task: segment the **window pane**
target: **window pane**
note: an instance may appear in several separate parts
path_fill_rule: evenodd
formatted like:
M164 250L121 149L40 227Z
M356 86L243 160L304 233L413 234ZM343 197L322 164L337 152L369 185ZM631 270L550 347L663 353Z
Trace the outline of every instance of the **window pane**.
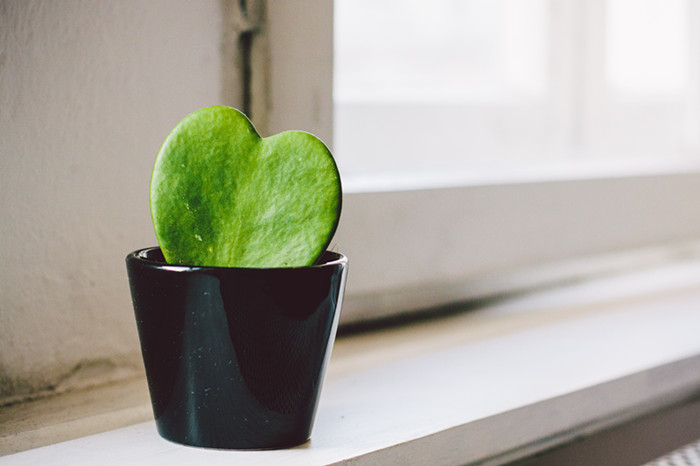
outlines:
M546 90L546 47L547 35L545 1L443 0L428 1L384 0L338 0L336 4L336 99L341 102L352 101L398 101L495 102L509 99L540 98Z
M481 173L571 167L578 171L583 163L606 169L611 165L637 167L643 164L697 159L700 147L700 51L693 43L699 23L690 0L556 0L335 0L334 149L342 171L347 176L448 173Z
M608 0L606 14L606 30L608 45L606 49L606 69L609 86L615 92L626 94L633 94L638 98L653 97L659 94L671 94L680 95L684 90L688 76L689 37L686 0Z
M548 115L540 110L549 90L548 9L546 0L382 0L337 0L335 32L335 123L334 148L344 174L385 173L452 170L468 163L480 163L512 157L524 139L530 141L526 150L541 149L541 145L530 140L544 130ZM512 124L514 118L504 113L505 108L512 109L517 121L529 120L524 125ZM522 117L535 104L539 113L530 119Z

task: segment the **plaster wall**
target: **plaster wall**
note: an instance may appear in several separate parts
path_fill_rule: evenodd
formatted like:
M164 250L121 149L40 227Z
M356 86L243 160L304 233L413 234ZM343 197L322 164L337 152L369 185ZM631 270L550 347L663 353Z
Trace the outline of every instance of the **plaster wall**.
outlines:
M121 370L139 370L141 362L124 261L127 252L155 244L148 206L148 184L154 158L162 141L181 118L200 107L222 103L233 105L231 94L237 78L229 73L234 57L224 44L226 2L219 0L79 1L0 0L0 339L0 402Z

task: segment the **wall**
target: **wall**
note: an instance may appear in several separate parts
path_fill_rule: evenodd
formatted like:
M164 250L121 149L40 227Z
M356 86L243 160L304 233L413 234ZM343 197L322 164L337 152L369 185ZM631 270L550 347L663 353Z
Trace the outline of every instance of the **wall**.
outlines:
M229 4L221 0L77 1L0 0L0 239L0 404L37 391L63 387L121 371L140 370L140 355L123 257L130 251L155 244L148 207L148 185L152 163L162 141L181 118L200 107L221 103L236 105L237 76L233 73L236 57L227 26Z

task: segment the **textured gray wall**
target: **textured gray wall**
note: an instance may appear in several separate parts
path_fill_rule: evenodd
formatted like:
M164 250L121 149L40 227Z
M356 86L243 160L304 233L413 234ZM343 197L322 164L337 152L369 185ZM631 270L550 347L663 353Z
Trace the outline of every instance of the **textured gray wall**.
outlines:
M77 1L28 1L0 0L0 253L0 402L33 392L111 373L117 368L139 370L141 362L123 257L132 250L155 244L148 207L148 185L152 164L160 144L180 118L202 106L224 103L237 79L221 80L235 57L224 53L224 11L227 4L221 0Z

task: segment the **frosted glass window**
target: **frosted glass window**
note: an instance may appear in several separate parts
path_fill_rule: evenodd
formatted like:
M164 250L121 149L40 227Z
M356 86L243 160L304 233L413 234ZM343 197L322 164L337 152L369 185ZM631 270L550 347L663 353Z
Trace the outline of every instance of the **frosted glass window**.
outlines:
M606 67L608 82L613 91L620 93L651 97L660 94L678 94L684 91L688 78L689 32L687 15L689 14L686 0L607 0L606 30L607 43L606 52Z
M545 93L548 79L547 64L547 12L545 0L441 0L427 1L385 0L336 0L336 99L341 102L357 100L390 101L495 101L517 98L537 97Z
M685 161L700 156L700 50L697 41L700 19L697 2L686 0L376 0L335 0L334 149L345 176L447 173L467 173L549 169L556 165L575 169L583 163L605 168L609 164L636 166L642 163Z

